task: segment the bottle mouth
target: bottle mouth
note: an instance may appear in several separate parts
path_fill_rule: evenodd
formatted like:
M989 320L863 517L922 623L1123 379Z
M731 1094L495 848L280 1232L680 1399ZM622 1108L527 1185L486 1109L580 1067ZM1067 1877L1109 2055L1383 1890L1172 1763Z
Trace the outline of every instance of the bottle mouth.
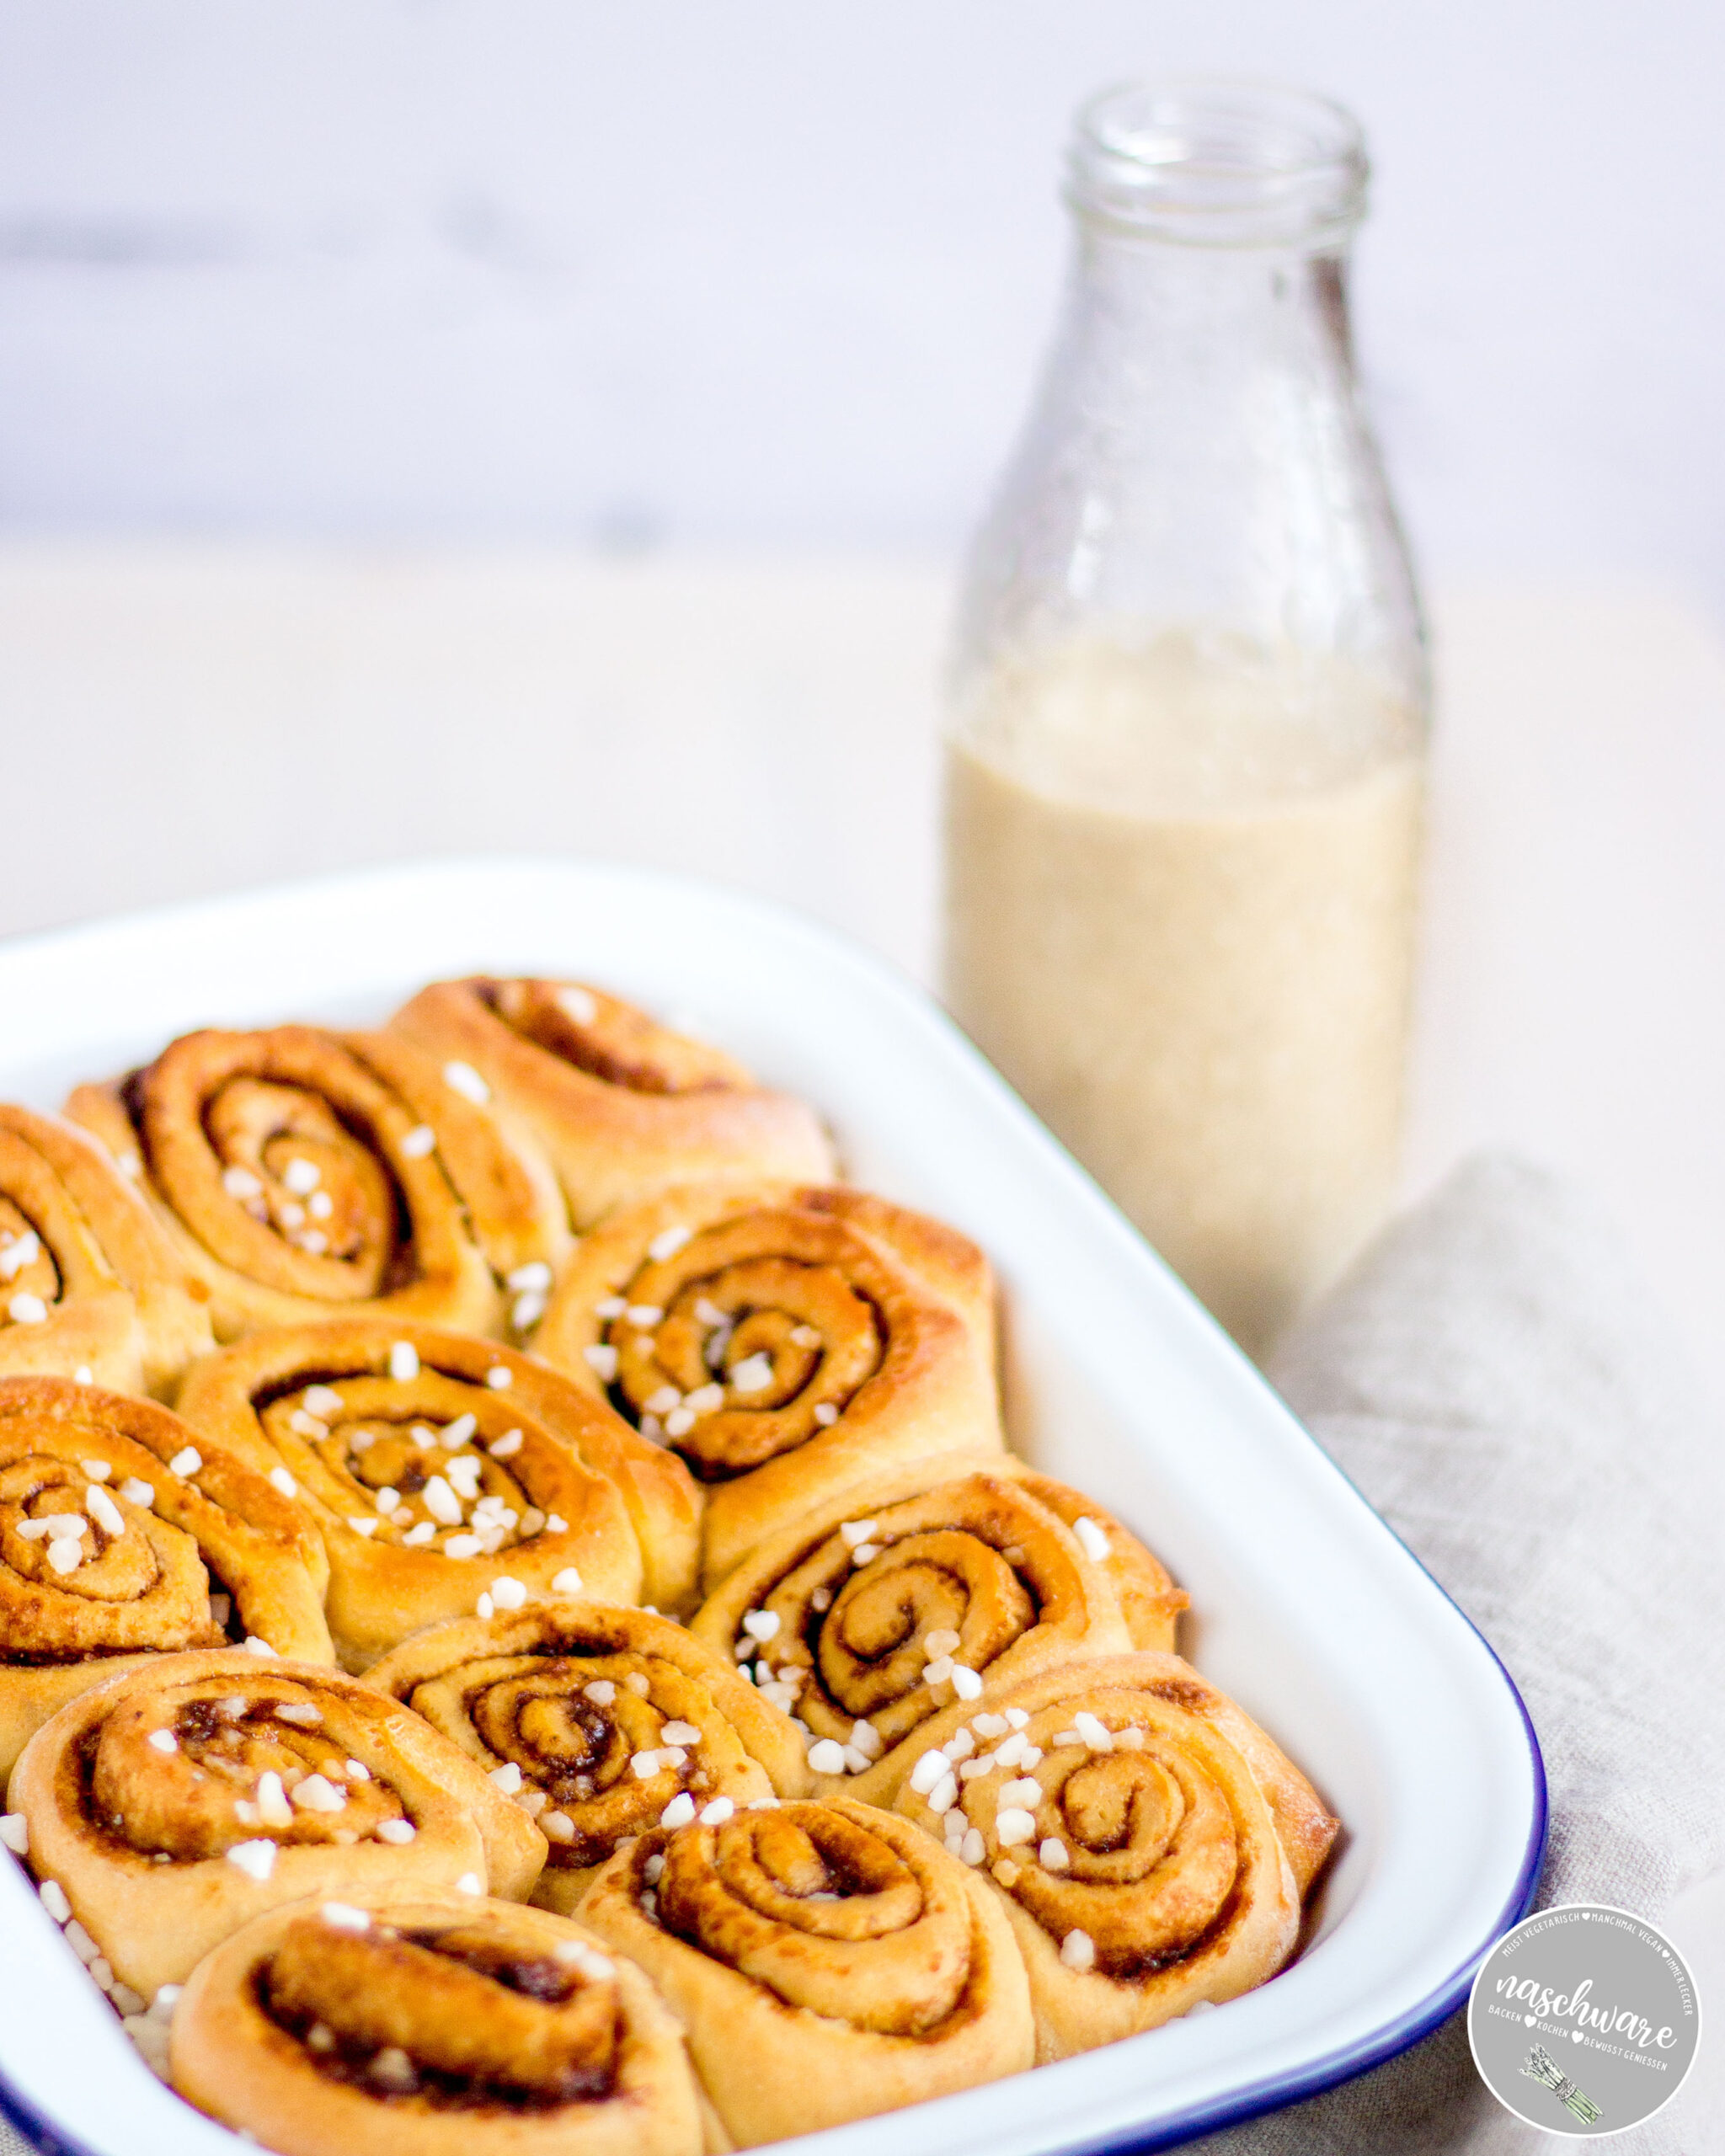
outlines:
M1362 130L1345 108L1318 94L1279 84L1226 77L1172 77L1111 88L1079 109L1069 162L1067 197L1086 221L1141 236L1194 247L1322 248L1343 244L1364 214L1369 169Z

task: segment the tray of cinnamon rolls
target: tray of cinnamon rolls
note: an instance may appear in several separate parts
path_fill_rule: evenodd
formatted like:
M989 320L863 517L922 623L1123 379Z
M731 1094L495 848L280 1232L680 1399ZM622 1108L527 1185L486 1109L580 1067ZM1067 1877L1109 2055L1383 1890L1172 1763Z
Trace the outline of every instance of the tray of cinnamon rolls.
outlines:
M1513 1688L1481 1641L1119 1216L920 993L809 922L729 894L595 864L483 862L356 876L0 947L0 2100L40 2146L115 2156L259 2145L286 2155L698 2156L785 2142L905 2156L1165 2146L1326 2086L1412 2043L1457 2004L1480 1955L1530 1899L1544 1828L1540 1761Z

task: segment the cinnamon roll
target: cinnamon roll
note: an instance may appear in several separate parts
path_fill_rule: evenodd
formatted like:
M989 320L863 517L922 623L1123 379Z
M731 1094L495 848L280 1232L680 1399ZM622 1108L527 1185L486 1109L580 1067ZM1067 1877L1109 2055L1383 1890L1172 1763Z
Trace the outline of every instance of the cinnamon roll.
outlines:
M142 1193L185 1265L208 1289L216 1337L364 1310L496 1333L526 1308L534 1315L569 1241L564 1207L547 1163L507 1136L488 1107L485 1081L457 1058L440 1064L391 1033L340 1033L286 1024L260 1033L201 1031L178 1038L150 1065L112 1084L80 1086L67 1101L67 1115L94 1134Z
M262 1474L154 1403L58 1378L0 1378L0 1774L10 1769L28 1737L67 1701L131 1664L130 1660L256 1639L276 1652L317 1662L334 1659L322 1609L324 1553L296 1507Z
M818 1788L888 1804L916 1758L959 1729L980 1705L1040 1670L1142 1645L1172 1647L1175 1618L1187 1600L1149 1551L1097 1504L1008 1459L982 1458L968 1475L943 1480L944 1462L860 1483L761 1546L734 1570L691 1623L697 1638L752 1670L758 1686L806 1730Z
M147 1999L161 1984L182 1982L203 1955L259 1912L307 1895L459 1886L524 1900L544 1860L544 1838L473 1761L427 1723L362 1682L337 1671L224 1650L166 1658L115 1678L65 1706L30 1739L11 1775L8 1803L28 1822L30 1865L41 1881L54 1880L118 1978Z
M637 1008L595 987L547 979L471 979L434 984L414 996L390 1022L390 1027L439 1058L459 1057L481 1073L497 1098L531 1128L556 1167L577 1229L585 1229L615 1207L637 1202L666 1187L730 1174L823 1182L835 1171L831 1147L814 1113L801 1101L761 1088L745 1069L717 1049L656 1024Z
M573 1923L539 1910L430 1891L405 1899L303 1902L259 1916L202 1961L175 2006L169 2064L174 2087L200 2109L286 2156L702 2156L700 2106L681 2030L644 1974Z
M589 1888L577 1912L585 1926L645 1969L683 2021L696 2069L727 2132L744 2148L868 2116L1017 2072L1033 2063L1033 2036L1025 1974L1001 1908L976 1876L905 1821L846 1798L709 1814L686 1827L654 1829L617 1853Z
M558 1290L535 1343L537 1352L682 1456L707 1488L702 1569L708 1590L768 1534L872 1470L957 1452L999 1449L991 1278L982 1254L953 1229L851 1189L711 1184L673 1190L606 1219L585 1239Z
M1202 2004L1228 2000L1274 1977L1295 1950L1303 1895L1332 1844L1338 1825L1302 1774L1242 1711L1176 1656L1143 1653L1060 1668L1016 1687L921 1757L900 1791L896 1807L987 1882L1004 1906L1029 1973L1040 2060L1055 2059L1155 2027Z
M405 1702L483 1764L536 1819L551 1847L534 1899L567 1913L596 1869L625 1840L654 1825L681 1795L698 1807L722 1797L740 1806L763 1796L804 1795L809 1784L801 1742L789 1723L734 1668L670 1620L646 1611L580 1600L439 1625L409 1641L368 1672L370 1681Z
M545 1366L490 1342L371 1319L261 1332L202 1360L190 1374L179 1403L185 1420L291 1482L329 1553L328 1621L344 1660L360 1668L425 1625L537 1596L585 1593L628 1603L643 1593L674 1606L689 1596L696 1571L699 1492L680 1462L644 1440L608 1408Z
M213 1345L203 1286L186 1273L142 1203L99 1146L72 1126L18 1107L0 1105L0 1374L33 1373L76 1377L126 1391L163 1392L190 1359Z

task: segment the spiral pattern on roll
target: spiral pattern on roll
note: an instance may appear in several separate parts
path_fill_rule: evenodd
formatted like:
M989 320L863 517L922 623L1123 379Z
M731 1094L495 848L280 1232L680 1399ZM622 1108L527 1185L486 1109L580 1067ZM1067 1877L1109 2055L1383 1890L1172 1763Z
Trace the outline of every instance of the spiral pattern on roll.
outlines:
M613 1403L645 1435L676 1450L708 1488L705 1572L711 1583L778 1524L873 1469L1000 1443L992 1369L991 1282L980 1252L951 1230L857 1192L711 1185L677 1190L612 1217L587 1237L554 1298L537 1342L537 1352Z
M0 1372L77 1376L124 1391L164 1391L190 1358L212 1344L204 1292L186 1275L138 1197L100 1147L73 1126L16 1107L0 1105Z
M174 2084L195 2101L289 2156L320 2156L334 2147L369 2156L408 2147L427 2156L474 2156L490 2148L573 2156L700 2156L702 2143L697 2101L680 2032L643 1976L574 1924L538 1911L435 1892L381 1902L369 1896L320 1908L305 1903L253 1922L200 1967L176 2009L170 2056Z
M1169 1641L1174 1614L1186 1601L1151 1556L1098 1506L1078 1513L1090 1549L1057 1508L1081 1506L1076 1493L1004 1463L950 1481L939 1479L940 1464L863 1483L747 1557L692 1620L697 1636L752 1669L757 1686L806 1728L823 1787L850 1776L860 1798L888 1801L916 1753L975 1702L1059 1662L1122 1652L1133 1644L1116 1574L1127 1563L1142 1605L1157 1603Z
M835 1170L830 1146L814 1113L803 1102L761 1087L744 1067L717 1049L658 1024L637 1007L589 984L542 979L481 977L434 984L418 993L390 1022L392 1029L438 1055L461 1057L482 1073L502 1105L529 1127L557 1168L576 1227L584 1230L618 1206L634 1203L667 1187L719 1175L822 1179Z
M253 1636L276 1652L328 1661L332 1648L321 1609L323 1553L296 1508L262 1474L154 1403L54 1378L0 1378L0 1768L9 1768L28 1736L67 1700L115 1673L126 1657L223 1646Z
M340 1034L292 1024L250 1034L207 1030L184 1036L116 1086L77 1088L67 1109L126 1164L187 1262L209 1286L217 1335L227 1340L261 1325L302 1322L364 1305L478 1331L497 1331L505 1318L501 1283L537 1267L546 1285L568 1239L561 1202L547 1170L510 1143L485 1107L488 1088L458 1061L443 1068L389 1034Z
M707 1651L679 1626L650 1612L579 1602L439 1626L411 1640L369 1672L371 1681L409 1705L510 1785L550 1842L549 1860L535 1896L545 1906L568 1910L592 1870L628 1839L657 1825L681 1797L692 1817L714 1809L725 1812L766 1796L802 1795L809 1784L801 1746L790 1727L725 1661Z
M179 1401L186 1419L290 1481L330 1552L330 1624L345 1657L361 1668L424 1625L476 1611L482 1596L585 1593L628 1602L646 1588L675 1606L690 1593L697 1560L698 1494L683 1468L558 1374L498 1346L456 1335L365 1319L259 1334L203 1360L190 1375Z
M462 1876L515 1897L529 1892L544 1858L544 1839L469 1758L417 1717L365 1684L339 1672L228 1650L163 1657L72 1700L30 1739L11 1778L10 1801L28 1821L32 1865L57 1883L120 1977L147 1999L162 1983L181 1981L202 1954L258 1911L309 1893L409 1881L453 1886Z
M729 2131L744 2145L880 2111L1015 2070L1030 2062L1031 2035L1026 1981L1004 1924L980 1885L927 1837L895 1816L845 1798L779 1805L770 1800L722 1822L651 1831L611 1860L579 1905L581 1922L645 1967L685 2020L696 2065ZM798 2014L798 2042L793 2062L782 2049L786 2010Z
M113 1703L102 1716L88 1769L92 1816L121 1822L115 1830L134 1849L185 1862L211 1859L260 1835L280 1847L348 1847L379 1839L378 1828L406 1821L402 1799L367 1766L358 1774L348 1763L373 1748L370 1730L334 1686L309 1685L272 1671L234 1689L228 1672ZM316 1810L295 1806L294 1796L314 1775L328 1784ZM285 1801L280 1806L262 1799L267 1775L280 1785Z
M628 1283L631 1308L662 1310L657 1323L642 1326L625 1312L606 1318L601 1339L617 1357L615 1390L638 1426L667 1437L704 1480L727 1480L809 1441L824 1424L823 1408L836 1419L881 1364L886 1350L882 1310L890 1292L883 1271L867 1251L847 1250L841 1230L788 1209L756 1212L693 1236L671 1256L642 1266ZM654 1407L674 1390L676 1404Z
M1300 1888L1287 1844L1327 1849L1335 1824L1300 1776L1240 1710L1173 1656L1143 1655L1071 1666L1017 1688L921 1758L898 1798L898 1808L980 1874L1003 1897L1029 1969L1042 2057L1060 2056L1157 2025L1201 2002L1228 1999L1272 1977L1293 1951L1300 1924Z
M606 1083L645 1095L667 1097L739 1091L752 1086L753 1079L743 1065L716 1047L660 1025L638 1008L590 985L521 977L472 983L478 997L510 1031L570 1066Z
M296 1918L259 1972L260 1993L271 2019L303 2042L317 2029L334 2040L327 2047L307 2046L318 2070L333 2078L408 2095L428 2089L448 2100L491 2094L534 2109L606 2099L614 2092L618 2006L615 1973L593 1979L528 1936L524 1924L478 1921L451 1913L441 1922L398 1919L360 1932L313 1917ZM377 2057L392 2046L406 2055L409 2067L377 2073Z
M767 1986L785 2004L887 2034L922 2036L951 2015L968 1975L969 1914L960 1880L943 1874L928 1849L893 1840L875 1825L840 1808L809 1805L745 1815L723 1826L692 1831L668 1843L658 1889L659 1920L665 1929Z

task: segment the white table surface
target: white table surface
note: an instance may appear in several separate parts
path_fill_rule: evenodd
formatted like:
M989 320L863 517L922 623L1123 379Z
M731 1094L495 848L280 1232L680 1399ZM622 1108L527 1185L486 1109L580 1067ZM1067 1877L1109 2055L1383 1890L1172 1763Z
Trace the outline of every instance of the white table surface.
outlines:
M949 588L935 562L713 560L551 553L454 555L33 544L0 544L0 764L6 806L0 934L355 864L452 851L583 851L689 869L804 906L928 979L935 958L937 675ZM1716 1391L1725 1395L1725 649L1693 612L1658 590L1501 584L1439 591L1434 605L1439 689L1425 965L1407 1180L1419 1190L1473 1145L1507 1143L1579 1175L1616 1210ZM1674 1925L1717 2014L1725 2010L1725 1881L1692 1896ZM1696 2124L1725 2096L1725 2042L1713 2038L1682 2105Z

